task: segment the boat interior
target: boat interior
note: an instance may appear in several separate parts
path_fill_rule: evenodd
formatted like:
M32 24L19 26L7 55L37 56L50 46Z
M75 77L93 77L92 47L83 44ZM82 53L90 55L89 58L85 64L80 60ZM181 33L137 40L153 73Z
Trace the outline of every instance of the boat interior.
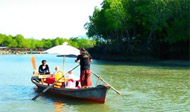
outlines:
M76 89L85 88L89 88L91 87L87 87L85 86L86 87L81 87L80 82L80 80L76 80L74 82L73 79L69 78L64 78L64 77L58 81L53 87L57 88L69 88ZM55 78L51 76L53 76L53 74L47 74L41 75L37 74L33 74L32 79L32 81L41 85L44 85L49 86L49 85L54 83L55 82ZM70 82L74 84L75 85L71 87L71 86L68 87L68 82Z

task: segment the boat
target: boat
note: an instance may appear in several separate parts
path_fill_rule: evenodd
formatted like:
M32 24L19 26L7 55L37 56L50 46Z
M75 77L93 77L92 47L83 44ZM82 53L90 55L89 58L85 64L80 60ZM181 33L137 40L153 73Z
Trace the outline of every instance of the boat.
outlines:
M45 84L43 84L43 80L42 79L39 83L38 79L40 75L38 73L36 68L35 57L33 56L31 56L31 60L33 68L34 73L31 79L32 83L34 83L37 87L38 89L43 90L42 92L33 98L31 99L34 100L44 93L49 93L53 95L55 94L58 95L65 97L70 97L79 99L83 99L97 102L101 103L105 103L106 99L106 94L107 92L110 88L117 92L119 94L121 93L118 91L105 81L99 76L91 71L91 73L95 75L98 79L95 87L82 88L78 89L66 88L56 88L52 86L62 79L60 77L56 82L55 79L51 85ZM81 54L80 53L79 49L75 48L66 44L69 44L66 42L61 45L55 46L43 52L45 53L52 54L56 54L60 55L57 57L63 57L63 70L64 72L64 68L65 56L71 56L71 55L76 57ZM99 80L101 80L106 85L97 85ZM80 65L78 65L69 71L72 71ZM66 75L70 72L67 72L67 73L63 75ZM64 81L65 82L66 82L65 78ZM44 77L43 79L45 79Z
M64 88L56 88L52 87L46 92L52 95L57 95L65 97L69 97L74 98L87 100L96 102L101 103L105 103L106 99L106 95L107 91L111 88L110 87L109 85L97 85L96 87L82 88L78 89ZM33 84L34 83L37 87L37 89L42 90L46 89L49 85L42 84L37 81L38 77L36 76L32 76L31 80Z

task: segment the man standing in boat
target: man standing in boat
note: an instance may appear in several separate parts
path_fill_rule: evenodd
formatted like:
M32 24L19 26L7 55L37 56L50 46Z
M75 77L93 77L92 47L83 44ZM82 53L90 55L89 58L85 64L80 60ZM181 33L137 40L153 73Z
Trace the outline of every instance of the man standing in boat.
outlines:
M92 62L92 58L90 54L83 48L81 48L80 51L80 55L78 55L77 60L76 58L75 62L79 62L77 61L80 60L80 79L82 88L88 87L92 86L91 78L90 63Z

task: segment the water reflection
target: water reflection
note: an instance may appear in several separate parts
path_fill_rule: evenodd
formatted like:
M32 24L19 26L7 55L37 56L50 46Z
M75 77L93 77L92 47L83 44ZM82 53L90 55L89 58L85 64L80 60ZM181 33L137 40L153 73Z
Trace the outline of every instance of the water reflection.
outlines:
M64 105L64 103L56 101L54 101L55 105L54 106L55 109L54 112L62 112Z

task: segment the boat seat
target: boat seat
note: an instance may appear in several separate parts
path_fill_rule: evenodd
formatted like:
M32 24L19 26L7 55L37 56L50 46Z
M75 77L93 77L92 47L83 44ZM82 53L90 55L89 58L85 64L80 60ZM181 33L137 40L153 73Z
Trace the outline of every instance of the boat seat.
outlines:
M42 78L46 79L44 78L48 78L52 76L51 74L46 74L48 75L38 75L38 79L39 77L40 79Z
M38 75L38 77L41 81L41 82L43 85L45 81L47 81L45 80L53 75L49 74L45 74L43 75Z

